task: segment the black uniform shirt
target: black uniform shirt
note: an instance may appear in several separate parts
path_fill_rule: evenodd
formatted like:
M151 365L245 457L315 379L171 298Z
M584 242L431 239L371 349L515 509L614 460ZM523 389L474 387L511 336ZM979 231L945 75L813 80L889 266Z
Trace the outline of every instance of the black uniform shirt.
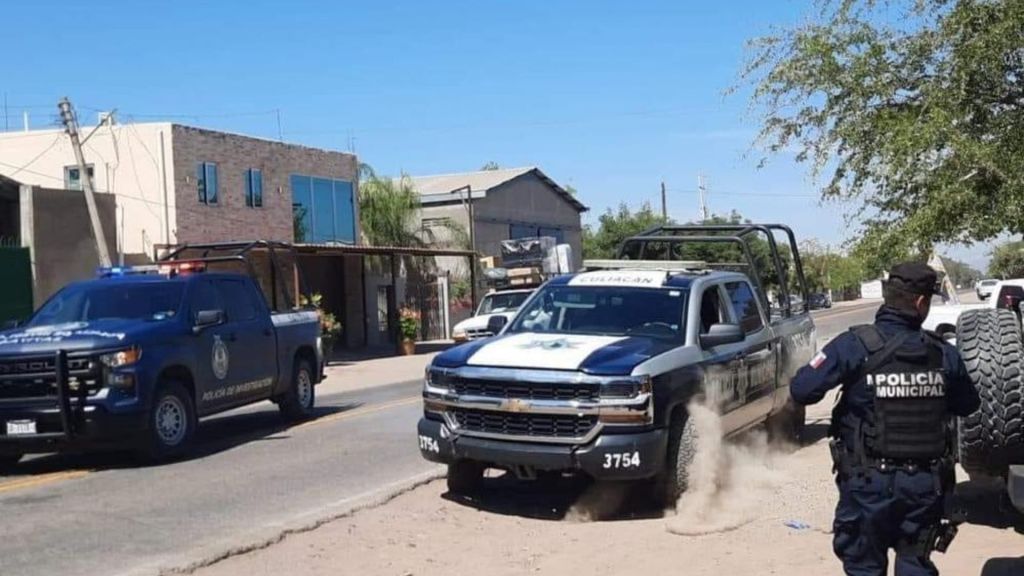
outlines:
M873 421L873 398L867 386L854 386L852 380L868 357L869 353L858 337L848 330L830 341L812 361L797 372L791 384L791 395L796 403L806 405L817 403L832 389L841 385L844 398L833 417L843 416L848 412L860 418ZM959 416L966 416L978 409L980 402L977 391L968 376L966 368L956 348L943 341L943 368L949 413ZM901 350L910 353L924 351L927 336L922 332L920 320L888 306L882 306L876 314L875 325L886 339L908 332L912 333L901 346Z

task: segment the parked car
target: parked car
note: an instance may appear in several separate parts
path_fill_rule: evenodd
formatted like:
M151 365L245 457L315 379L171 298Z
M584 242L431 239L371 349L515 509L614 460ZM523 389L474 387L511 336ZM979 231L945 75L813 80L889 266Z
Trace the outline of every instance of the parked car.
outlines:
M991 296L995 287L1000 281L996 279L984 279L979 282L976 287L976 293L980 300L985 300Z
M25 322L0 334L0 468L13 466L27 453L118 447L132 448L151 461L183 455L191 445L199 418L268 399L276 403L285 419L296 420L312 416L316 384L320 381L319 317L312 309L272 312L257 282L247 274L207 272L207 260L177 260L150 266L101 269L96 279L73 283L60 290Z
M832 302L827 293L811 293L808 298L809 306L811 310L822 309L827 309L832 307Z
M463 342L494 335L488 330L488 322L494 315L502 315L509 321L515 314L521 304L535 291L531 289L502 290L490 293L484 296L477 309L475 315L456 324L453 328L452 336L454 341Z

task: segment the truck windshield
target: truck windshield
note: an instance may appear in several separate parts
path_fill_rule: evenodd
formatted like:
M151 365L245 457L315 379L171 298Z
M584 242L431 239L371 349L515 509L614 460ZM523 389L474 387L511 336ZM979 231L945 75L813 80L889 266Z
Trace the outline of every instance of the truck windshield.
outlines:
M478 315L494 313L517 309L528 297L531 292L519 292L517 293L495 293L487 295L480 304Z
M91 283L66 287L55 295L32 317L27 326L42 326L74 322L83 322L104 319L135 319L158 320L173 317L180 309L184 287L181 283L153 284Z
M683 290L622 287L618 286L563 286L547 286L517 317L508 330L509 333L530 332L630 336L644 336L677 340L681 340L685 332L684 312L687 293Z

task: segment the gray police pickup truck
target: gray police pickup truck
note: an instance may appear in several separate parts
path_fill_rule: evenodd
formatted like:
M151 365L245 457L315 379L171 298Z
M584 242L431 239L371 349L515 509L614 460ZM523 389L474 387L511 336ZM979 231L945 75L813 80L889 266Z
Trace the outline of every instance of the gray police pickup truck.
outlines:
M790 370L809 361L814 351L814 327L808 312L792 308L787 280L794 278L804 302L806 289L794 235L780 225L738 225L705 227L661 227L625 241L617 261L587 261L584 272L556 277L537 290L507 325L495 317L494 337L462 344L436 356L427 369L423 392L424 414L418 425L419 449L427 460L448 464L448 488L454 493L470 493L478 488L486 468L505 469L524 479L545 471L581 472L598 479L625 480L654 479L659 500L670 505L685 490L697 432L686 411L690 400L712 404L721 414L727 436L767 422L775 431L798 436L804 423L804 412L789 399ZM783 307L772 311L761 276L767 250ZM729 263L674 260L679 255L722 256L725 244L746 261ZM783 232L790 242L786 257L781 258L774 233ZM751 249L760 247L760 260Z

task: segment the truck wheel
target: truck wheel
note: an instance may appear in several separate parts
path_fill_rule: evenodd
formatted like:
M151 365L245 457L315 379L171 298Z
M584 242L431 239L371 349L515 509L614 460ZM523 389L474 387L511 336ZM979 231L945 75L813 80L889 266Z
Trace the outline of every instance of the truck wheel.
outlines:
M669 438L666 459L664 468L655 479L655 487L658 504L664 507L674 507L678 499L687 489L689 482L689 469L697 450L697 433L696 426L686 413L682 412L673 417L669 430Z
M448 465L447 478L447 488L450 493L455 494L469 495L478 492L481 487L486 466L479 462L467 460L459 460Z
M770 441L787 441L799 444L805 430L806 407L795 403L791 397L782 409L778 412L769 416L766 425Z
M11 470L16 466L23 456L22 454L2 454L0 457L0 472L7 472Z
M162 384L158 390L151 410L146 440L139 453L146 462L159 462L179 457L187 452L192 442L198 422L192 397L183 385L177 382L171 381Z
M278 402L281 415L288 421L293 422L305 420L313 416L315 401L315 387L313 382L312 369L308 360L301 359L296 362L291 385Z
M1024 404L1022 378L1024 347L1018 319L1012 311L999 309L981 309L963 312L957 327L957 343L971 379L977 388L981 399L981 406L978 411L960 420L958 438L961 464L970 475L1003 476L1009 464L1024 460Z

